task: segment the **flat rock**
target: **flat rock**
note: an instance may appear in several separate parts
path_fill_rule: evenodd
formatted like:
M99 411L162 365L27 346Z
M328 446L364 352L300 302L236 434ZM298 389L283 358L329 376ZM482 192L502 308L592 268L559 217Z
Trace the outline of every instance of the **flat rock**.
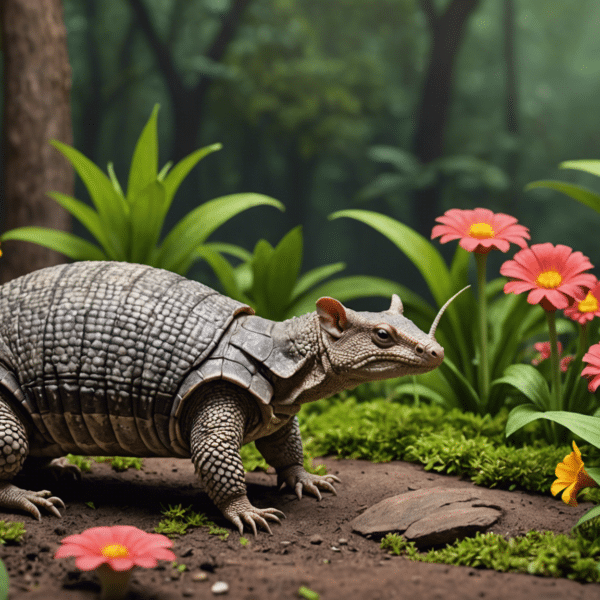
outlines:
M449 543L458 538L474 535L478 531L483 531L499 519L502 513L501 508L496 505L489 504L481 499L481 493L477 490L461 488L449 488L436 487L411 491L388 498L369 508L351 522L353 531L365 535L382 536L390 532L402 533L407 540L413 541L420 547L424 547Z

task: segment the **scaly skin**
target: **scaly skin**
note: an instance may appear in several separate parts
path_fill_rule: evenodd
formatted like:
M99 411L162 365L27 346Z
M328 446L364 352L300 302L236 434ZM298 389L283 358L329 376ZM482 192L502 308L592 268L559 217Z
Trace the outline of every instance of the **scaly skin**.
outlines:
M41 516L37 506L43 507L56 516L61 517L56 505L64 508L64 503L59 498L52 496L48 490L38 491L31 491L20 489L9 482L21 469L28 453L29 447L26 429L20 418L11 407L9 403L0 394L0 506L7 508L24 510L33 515L36 519L40 520Z
M259 509L253 506L247 498L244 469L240 455L240 448L245 436L260 419L260 412L254 400L247 393L233 385L223 382L218 382L204 387L191 410L192 420L190 439L191 454L198 475L211 499L229 521L233 523L242 535L245 524L257 535L257 525L271 533L268 521L279 523L284 513L274 508ZM300 499L303 489L321 498L317 487L336 493L330 481L340 481L334 476L321 477L309 474L302 467L303 455L297 419L293 418L274 433L257 440L257 447L268 463L277 469L280 483L289 483Z

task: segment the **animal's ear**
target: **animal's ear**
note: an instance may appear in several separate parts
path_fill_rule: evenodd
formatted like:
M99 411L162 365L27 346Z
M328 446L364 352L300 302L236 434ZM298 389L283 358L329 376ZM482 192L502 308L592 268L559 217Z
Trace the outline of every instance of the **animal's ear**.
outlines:
M396 315L403 315L403 305L401 300L399 296L395 294L393 294L390 307L385 313Z
M321 328L334 337L339 339L347 325L347 320L346 309L339 301L329 297L321 297L316 303L317 312Z

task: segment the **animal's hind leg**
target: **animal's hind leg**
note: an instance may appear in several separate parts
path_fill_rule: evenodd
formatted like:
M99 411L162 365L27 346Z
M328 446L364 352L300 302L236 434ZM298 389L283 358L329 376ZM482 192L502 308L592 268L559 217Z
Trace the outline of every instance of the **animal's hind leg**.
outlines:
M9 482L21 469L29 451L29 446L26 428L19 417L4 398L0 396L0 507L4 508L25 510L39 520L41 516L37 506L43 507L60 518L60 513L56 507L57 505L64 508L64 503L58 497L53 497L49 491L33 491L23 490Z

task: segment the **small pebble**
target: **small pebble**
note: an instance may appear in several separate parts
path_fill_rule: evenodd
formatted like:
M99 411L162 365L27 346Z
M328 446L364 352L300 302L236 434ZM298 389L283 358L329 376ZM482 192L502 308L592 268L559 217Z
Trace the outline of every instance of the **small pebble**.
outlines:
M193 589L189 588L187 588L182 591L182 595L185 597L193 597L195 593Z
M331 548L332 551L337 552L341 552L340 548L333 546Z
M338 541L338 543L340 546L349 544L348 543L348 540L344 538L340 538Z
M197 573L196 573L192 576L192 580L198 582L202 581L206 581L208 577L208 573L202 571Z
M229 585L225 582L219 581L214 584L211 588L212 593L216 595L220 595L228 593L229 589Z
M281 540L280 545L286 547L291 545L293 543L289 541L282 541Z
M316 545L320 544L323 542L323 538L317 534L315 535L313 535L309 540L310 543Z

